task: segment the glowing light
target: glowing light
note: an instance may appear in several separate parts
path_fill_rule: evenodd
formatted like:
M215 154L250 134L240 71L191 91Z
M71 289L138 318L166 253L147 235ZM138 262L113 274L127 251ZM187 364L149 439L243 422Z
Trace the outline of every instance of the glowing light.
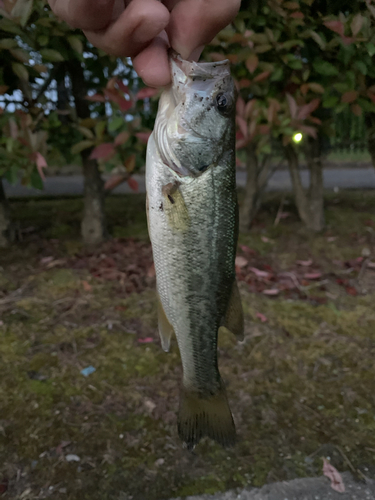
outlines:
M303 134L301 133L295 133L293 137L293 141L297 143L301 142L301 141L303 138Z

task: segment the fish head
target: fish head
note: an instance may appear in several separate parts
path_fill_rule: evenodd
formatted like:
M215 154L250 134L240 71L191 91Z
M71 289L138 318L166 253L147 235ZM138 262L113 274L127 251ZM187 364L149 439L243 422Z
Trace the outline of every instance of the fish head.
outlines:
M197 63L182 60L178 55L172 54L170 58L171 63L172 83L165 100L165 105L169 108L164 115L166 122L163 128L164 134L163 140L166 160L180 175L196 177L200 175L210 167L215 165L226 151L234 151L235 87L230 74L229 61L224 61L212 63Z

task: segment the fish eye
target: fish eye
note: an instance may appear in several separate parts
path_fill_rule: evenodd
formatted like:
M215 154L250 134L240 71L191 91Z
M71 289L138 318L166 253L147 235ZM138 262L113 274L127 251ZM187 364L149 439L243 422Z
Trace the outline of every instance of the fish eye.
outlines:
M216 105L217 109L221 114L225 115L230 109L230 102L226 94L222 93L218 93L216 97Z

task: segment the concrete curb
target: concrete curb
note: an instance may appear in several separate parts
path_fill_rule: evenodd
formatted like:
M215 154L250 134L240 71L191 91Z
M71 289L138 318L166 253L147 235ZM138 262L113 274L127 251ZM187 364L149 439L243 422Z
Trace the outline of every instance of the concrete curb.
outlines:
M363 482L355 482L350 472L342 473L343 481L346 489L345 493L339 493L333 490L330 485L330 481L325 477L305 478L298 479L266 485L259 489L256 488L233 491L211 495L190 496L183 499L184 500L375 500L375 480L367 479L366 484ZM180 497L172 500L182 500L182 498Z

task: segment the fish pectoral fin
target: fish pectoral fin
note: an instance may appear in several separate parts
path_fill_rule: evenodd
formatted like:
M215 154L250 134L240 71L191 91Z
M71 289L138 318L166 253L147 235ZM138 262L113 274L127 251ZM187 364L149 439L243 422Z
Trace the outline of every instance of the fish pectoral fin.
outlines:
M162 193L164 200L162 205L169 227L173 230L181 232L186 231L190 224L190 219L186 204L179 188L180 184L178 183L170 183L162 188Z
M221 381L221 384L219 392L208 397L201 395L197 392L184 387L181 394L178 418L178 432L181 439L187 446L190 451L205 435L226 447L234 445L236 438L236 433L233 419L226 395L224 384Z
M236 336L239 341L243 340L244 336L244 318L243 311L240 294L238 287L236 279L233 284L230 298L227 309L222 326L226 328Z
M158 297L158 329L161 341L162 347L165 352L169 352L170 346L170 341L171 337L174 332L173 328L166 316L164 309L161 302L160 297Z
M149 214L149 200L147 190L146 193L146 213L147 221L148 233L150 236L150 231Z

